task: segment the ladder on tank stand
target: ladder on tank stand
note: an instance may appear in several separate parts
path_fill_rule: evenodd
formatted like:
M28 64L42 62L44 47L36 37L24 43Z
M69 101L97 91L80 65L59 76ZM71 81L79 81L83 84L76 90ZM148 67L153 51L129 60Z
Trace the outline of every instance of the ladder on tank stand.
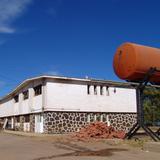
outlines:
M144 116L143 99L143 92L151 77L155 72L160 72L160 70L158 70L155 68L150 68L146 74L144 78L140 83L139 81L139 84L136 89L136 93L137 109L137 120L136 124L132 127L128 133L127 133L125 138L130 139L134 136L139 129L142 128L147 134L149 136L155 141L160 141L159 132L160 134L160 127L157 132L153 132L149 127L145 125L144 120Z

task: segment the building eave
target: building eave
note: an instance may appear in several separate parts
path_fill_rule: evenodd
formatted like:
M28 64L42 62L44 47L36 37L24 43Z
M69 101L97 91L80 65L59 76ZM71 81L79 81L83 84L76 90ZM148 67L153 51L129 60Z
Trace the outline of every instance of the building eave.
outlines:
M138 85L137 83L127 82L119 82L108 80L99 79L89 78L75 78L60 76L43 75L40 76L29 78L23 81L13 90L11 92L0 99L0 103L3 100L8 98L14 95L21 89L28 84L33 81L43 79L50 79L61 80L77 82L77 83L81 82L89 84L95 83L96 84L106 85L118 87L129 88L134 88ZM154 87L158 87L160 86L156 86Z

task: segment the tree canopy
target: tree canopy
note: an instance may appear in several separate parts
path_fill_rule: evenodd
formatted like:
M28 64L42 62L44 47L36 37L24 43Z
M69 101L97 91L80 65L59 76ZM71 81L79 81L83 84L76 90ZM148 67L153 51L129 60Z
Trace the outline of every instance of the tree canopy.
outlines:
M160 88L146 88L144 91L143 103L144 107L144 113L145 123L149 125L159 125L160 127Z

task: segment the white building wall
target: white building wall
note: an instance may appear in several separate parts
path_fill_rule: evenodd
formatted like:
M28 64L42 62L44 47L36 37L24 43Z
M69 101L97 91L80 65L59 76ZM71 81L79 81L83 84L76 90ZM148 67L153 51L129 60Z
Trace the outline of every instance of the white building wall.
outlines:
M31 83L27 86L17 92L17 93L19 96L19 100L16 104L14 101L14 97L11 97L6 100L3 100L0 105L0 117L4 117L8 116L17 115L25 114L34 113L42 111L42 95L34 96L34 94L33 87L38 85L42 82L41 81L37 81L33 83ZM22 92L28 90L29 90L29 98L25 100L24 101Z
M5 103L1 104L0 105L0 117L3 117L5 114L5 116L9 116L13 114L16 110L17 109L14 105L14 104L13 100L6 100Z
M100 112L136 112L136 94L135 89L109 87L109 91L105 92L104 91L104 95L100 95L100 90L99 92L100 87L97 87L97 95L94 95L94 88L92 85L90 89L92 93L88 95L87 92L87 85L69 84L53 82L47 82L47 99L46 106L45 110L69 111L73 111Z
M37 95L39 96L34 96L33 99L33 105L32 112L38 112L42 111L42 95Z
M0 106L0 117L3 117L24 114L28 114L32 113L41 112L43 107L45 111L69 111L92 112L136 112L136 93L134 89L120 88L109 87L107 91L105 86L103 87L97 86L97 96L95 93L94 86L90 86L89 90L90 94L88 96L87 89L87 85L81 84L75 84L76 80L67 84L67 80L62 83L61 81L49 79L46 84L46 87L43 87L42 92L43 90L44 96L40 95L34 97L34 92L33 87L38 86L36 85L42 84L42 78L41 80L35 81L30 83L17 92L19 96L19 102L15 103L12 97L1 101ZM29 99L23 100L22 92L29 89ZM103 90L103 95L101 95L100 88Z
M21 113L20 111L21 114L26 113L32 112L31 111L31 109L29 107L29 99L25 99L27 100L22 100L21 107L20 105L21 109Z

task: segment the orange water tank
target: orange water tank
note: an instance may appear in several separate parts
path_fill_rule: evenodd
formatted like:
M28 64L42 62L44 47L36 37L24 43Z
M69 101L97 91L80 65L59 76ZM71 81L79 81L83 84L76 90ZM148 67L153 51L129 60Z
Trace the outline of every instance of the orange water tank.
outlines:
M132 81L138 81L143 79L146 73L151 67L155 67L158 69L160 69L160 49L136 44L132 43L124 43L118 48L115 54L113 64L114 70L117 76L122 79ZM155 72L152 76L150 80L150 82L160 83L160 72Z

